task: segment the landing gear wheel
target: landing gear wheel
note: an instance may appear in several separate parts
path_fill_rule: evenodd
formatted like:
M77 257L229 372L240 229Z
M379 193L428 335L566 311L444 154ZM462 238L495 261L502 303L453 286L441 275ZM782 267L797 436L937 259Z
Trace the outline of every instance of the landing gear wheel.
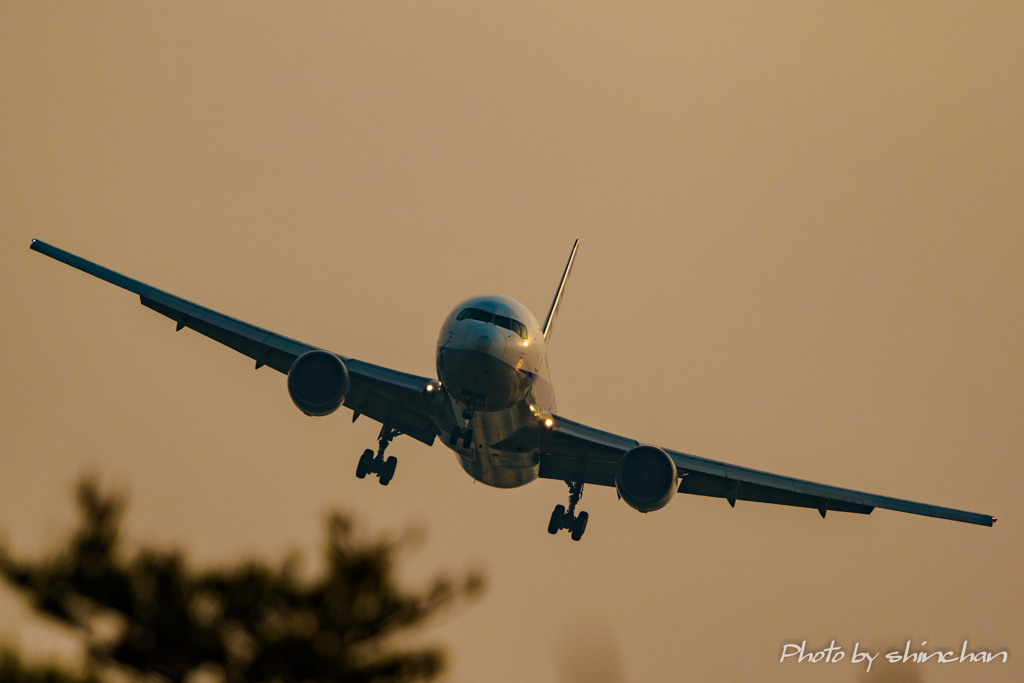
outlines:
M548 528L548 532L554 535L560 530L562 521L565 513L565 507L562 505L557 505L554 509L549 522Z
M393 477L397 466L397 457L391 456L384 461L382 471L379 478L380 484L384 486L388 485Z
M463 448L469 448L472 442L473 434L473 429L467 429L464 434L463 439Z
M455 446L459 439L461 431L461 427L455 426L452 431L448 441L450 446Z
M571 536L573 541L579 541L582 537L585 531L589 517L587 512L584 511L579 513L579 514L573 522L571 526Z
M356 470L356 474L357 478L363 479L371 470L374 454L372 450L367 449L362 454L359 459Z

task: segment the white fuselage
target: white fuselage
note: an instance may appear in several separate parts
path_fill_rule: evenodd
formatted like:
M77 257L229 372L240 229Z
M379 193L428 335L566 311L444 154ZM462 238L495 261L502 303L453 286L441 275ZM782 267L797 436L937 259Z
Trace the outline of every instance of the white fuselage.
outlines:
M446 318L439 333L436 358L438 375L454 413L455 426L442 426L442 442L456 452L460 465L477 480L492 486L510 488L528 483L538 477L536 434L556 407L547 366L545 341L541 326L525 306L510 298L499 296L482 296L463 301ZM449 440L455 427L463 434L472 429L472 437L468 447L460 437L452 446Z

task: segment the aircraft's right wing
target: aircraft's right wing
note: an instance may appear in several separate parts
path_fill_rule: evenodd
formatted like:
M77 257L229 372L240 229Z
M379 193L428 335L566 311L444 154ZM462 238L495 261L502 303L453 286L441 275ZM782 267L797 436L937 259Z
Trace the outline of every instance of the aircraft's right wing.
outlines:
M817 509L823 517L827 511L834 511L870 514L874 507L992 527L996 517L836 487L721 462L663 448L673 460L680 477L678 492L726 499L733 505L738 501L760 502ZM626 451L641 444L637 441L592 428L557 416L552 416L553 425L548 432L538 430L537 444L540 449L540 477L570 481L582 480L586 483L614 487L617 462Z
M223 344L253 359L257 369L265 365L286 374L299 356L318 347L278 334L199 305L123 275L41 241L32 239L31 249L138 295L143 305L175 321L179 331L186 327ZM335 354L342 358L349 373L351 388L343 404L354 411L354 418L363 414L431 446L438 431L432 418L432 405L423 394L423 390L432 380Z

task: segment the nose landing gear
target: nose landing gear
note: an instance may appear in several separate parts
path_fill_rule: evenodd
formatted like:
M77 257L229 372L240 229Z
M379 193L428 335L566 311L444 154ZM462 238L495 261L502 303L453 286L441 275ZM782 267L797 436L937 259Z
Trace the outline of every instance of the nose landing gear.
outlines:
M378 476L380 484L385 486L389 484L394 475L397 465L397 459L393 456L384 459L384 454L387 447L394 438L402 434L399 430L391 429L388 425L384 425L378 438L379 445L376 457L371 449L366 449L359 458L356 470L356 476L361 479L365 478L367 474L372 473Z
M566 481L570 488L569 509L562 505L557 505L552 513L548 527L548 533L554 534L563 529L569 530L574 541L580 541L585 531L589 517L588 512L582 511L576 516L575 508L582 496L584 482L581 480L572 482Z
M450 446L456 446L461 437L463 444L463 448L469 448L472 443L474 429L464 429L457 426L453 428L448 441Z
M467 449L472 445L473 430L470 426L473 415L472 411L468 410L463 411L464 427L455 426L453 429L449 438L449 446L455 446L461 437L463 443L463 448Z

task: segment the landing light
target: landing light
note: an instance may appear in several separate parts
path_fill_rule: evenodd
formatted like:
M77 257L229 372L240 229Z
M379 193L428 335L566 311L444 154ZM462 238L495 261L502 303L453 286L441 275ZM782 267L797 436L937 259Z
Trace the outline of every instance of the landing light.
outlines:
M535 412L535 409L533 405L529 405L529 410L530 408L531 412Z
M426 391L429 393L434 391L435 389L434 385L432 384L428 384L426 387Z
M549 418L545 420L545 426L549 428L553 426L553 419Z
M529 342L524 340L523 345L525 347L529 346Z

